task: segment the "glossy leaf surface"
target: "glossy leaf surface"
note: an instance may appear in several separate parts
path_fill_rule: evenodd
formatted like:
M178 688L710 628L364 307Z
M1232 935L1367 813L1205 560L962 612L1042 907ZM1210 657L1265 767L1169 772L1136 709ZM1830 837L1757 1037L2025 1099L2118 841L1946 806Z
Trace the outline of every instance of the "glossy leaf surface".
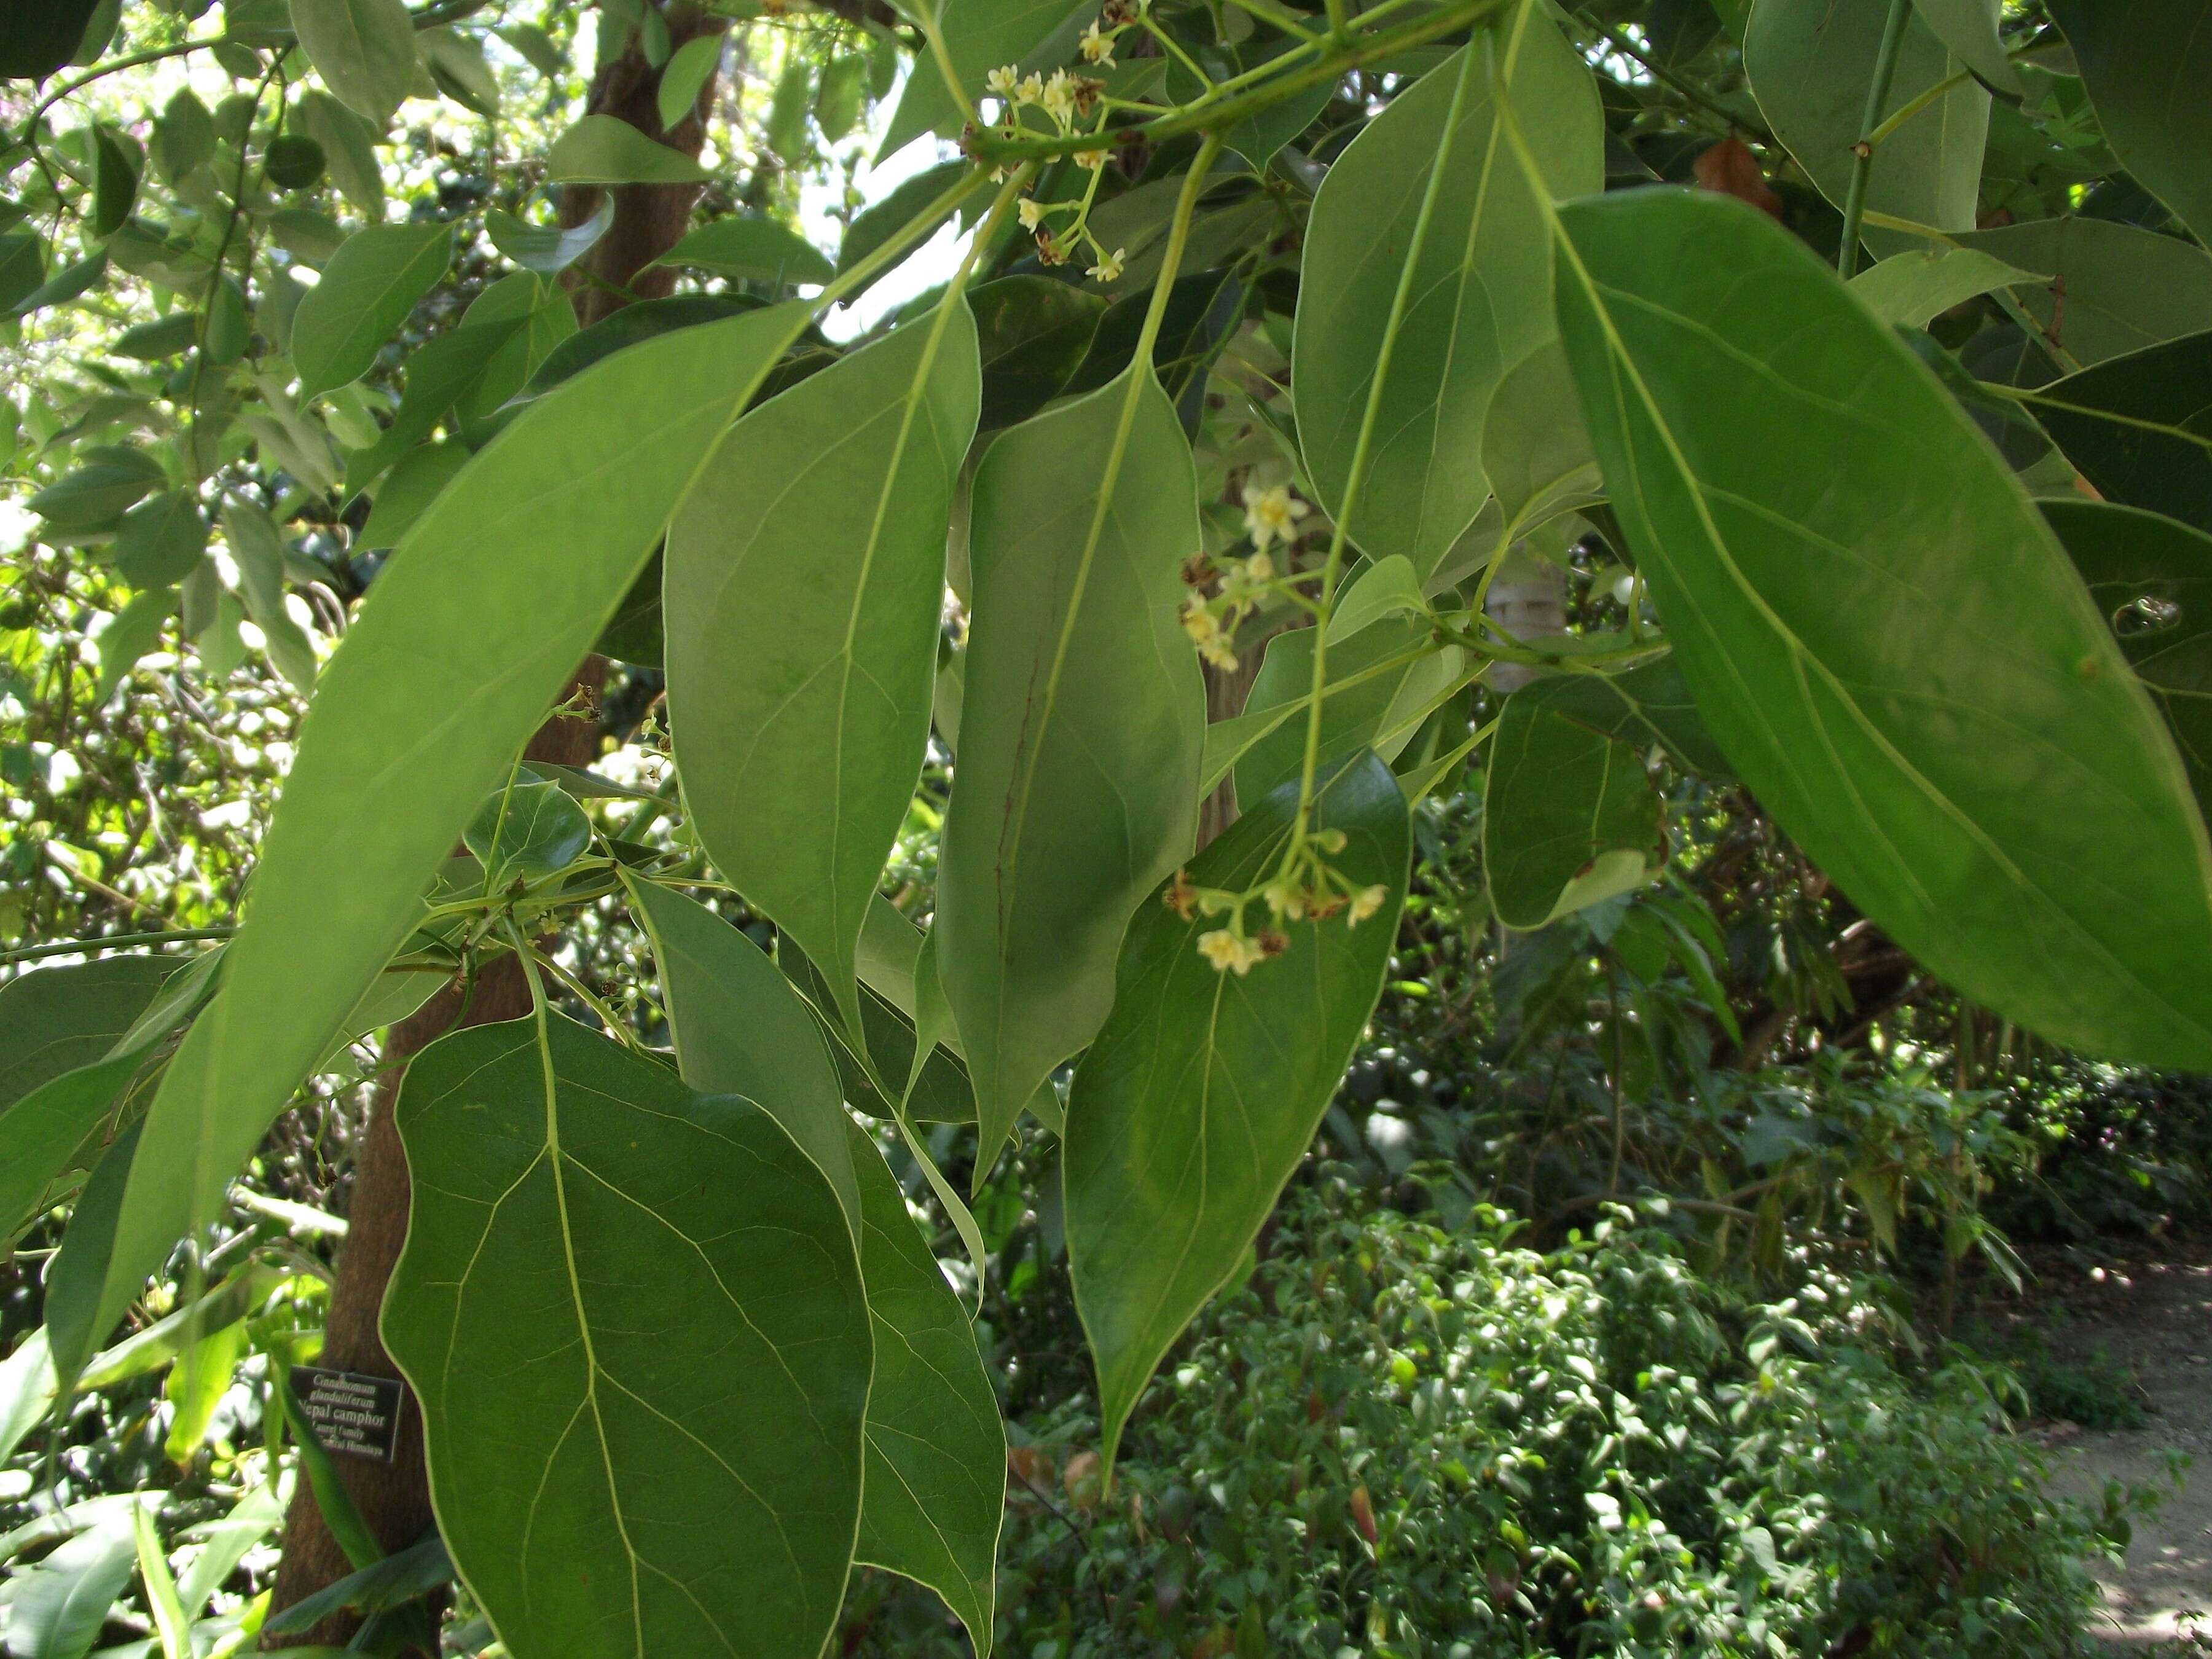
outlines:
M1401 272L1414 260L1408 305L1389 357L1350 534L1371 557L1401 553L1425 576L1476 515L1489 491L1480 466L1483 421L1502 376L1556 331L1549 302L1549 258L1540 210L1507 145L1492 99L1493 72L1510 85L1518 120L1556 197L1575 197L1602 187L1602 135L1596 88L1587 67L1538 7L1525 7L1393 100L1333 165L1313 206L1292 352L1301 441L1314 483L1332 510L1343 501ZM1438 185L1418 250L1413 237L1432 178Z
M860 1499L861 1435L873 1351L860 1276L839 1201L821 1173L765 1111L739 1097L696 1094L666 1071L557 1016L540 1016L453 1033L411 1060L396 1116L411 1168L439 1173L416 1186L408 1238L385 1303L382 1336L420 1399L433 1499L453 1561L517 1659L649 1659L663 1654L732 1652L817 1659L844 1592Z
M1619 515L1708 725L1761 802L1863 911L1931 969L1978 1000L2053 1040L2172 1066L2212 1060L2212 858L2170 738L2048 528L1970 421L1899 339L1865 313L1813 254L1765 216L1724 198L1655 191L1564 210L1559 284L1563 332ZM1728 285L1703 280L1717 260L1736 275Z
M944 832L935 930L939 976L966 1054L978 1106L980 1176L988 1171L1019 1110L1055 1066L1086 1044L1104 1020L1114 996L1114 963L1128 918L1193 844L1205 701L1196 657L1178 623L1181 564L1200 545L1190 447L1148 363L1122 379L1006 433L987 453L972 487L970 526L973 608L958 772Z
M1386 767L1370 755L1345 764L1318 794L1314 823L1348 838L1331 865L1355 885L1387 884L1390 895L1378 914L1352 928L1342 916L1288 925L1288 950L1241 975L1217 971L1198 951L1198 936L1221 924L1202 916L1186 921L1156 902L1139 914L1122 952L1113 1014L1079 1067L1070 1103L1063 1164L1066 1234L1077 1303L1098 1370L1104 1456L1110 1466L1122 1426L1160 1358L1188 1322L1232 1273L1307 1148L1379 993L1405 891L1411 837L1403 797ZM1279 859L1297 803L1294 784L1250 809L1191 864L1194 884L1241 891Z
M945 533L956 477L976 425L979 386L974 323L957 301L847 357L748 414L731 432L670 532L664 589L671 724L684 748L685 797L703 846L726 876L822 969L849 1029L859 1021L854 956L864 921L922 765L929 727L944 585Z

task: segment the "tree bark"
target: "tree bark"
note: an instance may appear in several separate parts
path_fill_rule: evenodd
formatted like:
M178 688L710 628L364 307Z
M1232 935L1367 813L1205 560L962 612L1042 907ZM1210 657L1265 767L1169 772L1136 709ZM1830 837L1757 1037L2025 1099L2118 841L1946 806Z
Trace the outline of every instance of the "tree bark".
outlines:
M405 1237L410 1199L408 1170L392 1115L406 1060L456 1024L473 1025L520 1018L530 1009L529 991L519 962L510 955L486 966L465 1010L457 987L442 991L391 1034L382 1057L392 1068L378 1084L357 1160L349 1232L337 1264L320 1364L332 1368L390 1377L399 1375L380 1340L378 1322L385 1291ZM582 264L583 276L571 293L586 326L635 299L672 292L675 272L653 264L683 237L701 190L696 185L627 185L616 188L614 222ZM388 1553L408 1547L434 1527L418 1407L408 1394L404 1399L398 1456L391 1465L348 1459L337 1464L346 1486L369 1528ZM710 75L690 115L664 134L657 109L659 75L634 45L601 63L593 77L588 108L628 121L668 147L696 156L720 77ZM302 1480L288 1516L271 1613L283 1611L353 1571ZM525 758L580 767L597 757L598 720L556 716L541 726L524 751ZM673 46L726 28L727 20L704 15L692 4L664 7ZM337 1615L284 1644L343 1645L361 1623L352 1615ZM572 685L595 710L606 660L593 655L580 666ZM562 222L580 224L597 210L601 191L571 189L562 203ZM405 1659L437 1659L418 1650Z

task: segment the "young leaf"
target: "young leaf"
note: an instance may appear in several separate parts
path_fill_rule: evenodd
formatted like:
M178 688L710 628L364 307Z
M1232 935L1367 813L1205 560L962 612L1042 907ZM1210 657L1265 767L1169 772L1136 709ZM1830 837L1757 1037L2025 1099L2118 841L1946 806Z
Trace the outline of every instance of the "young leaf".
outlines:
M2138 0L2123 8L2092 0L2051 0L2049 14L2066 36L2105 137L2130 176L2165 203L2203 240L2212 241L2212 112L2203 93L2212 75L2212 6L2204 0Z
M381 346L444 275L452 259L452 228L432 222L370 227L348 238L325 267L320 280L303 298L293 319L290 352L301 379L299 397L304 401L356 379L372 366Z
M654 140L641 129L612 115L589 113L556 138L548 155L546 176L549 181L582 184L656 183L685 184L703 182L711 175L691 156Z
M1109 386L1006 432L984 456L971 490L970 540L973 610L958 774L944 830L935 930L939 975L969 1063L979 1122L978 1182L988 1172L1021 1109L1055 1066L1091 1040L1112 1005L1114 961L1130 915L1193 845L1205 700L1196 659L1177 622L1181 562L1200 547L1191 447L1149 363L1137 363Z
M1961 992L2055 1041L2170 1066L2212 1064L2212 981L2200 970L2212 948L2212 854L2170 738L2047 526L1969 418L1891 331L1872 319L1810 251L1768 219L1723 198L1655 191L1562 210L1559 293L1563 334L1620 519L1706 720L1762 804L1876 925Z
M537 881L566 868L585 852L590 842L591 825L579 805L560 785L524 767L518 768L507 785L491 793L464 830L463 841L483 868L485 892L501 893L517 883Z
M827 258L799 234L771 219L732 216L718 219L691 231L655 263L699 269L736 279L784 285L826 283L835 273Z
M739 1097L698 1095L660 1067L541 1008L536 1017L451 1034L411 1060L396 1117L411 1168L439 1172L420 1186L381 1323L385 1342L421 1401L431 1490L454 1565L517 1659L638 1659L641 1654L729 1653L817 1659L841 1606L860 1513L863 1422L872 1362L867 1305L841 1206L823 1175L765 1112Z
M1485 417L1505 371L1556 333L1549 301L1550 265L1540 208L1506 145L1492 95L1493 73L1505 77L1518 120L1556 197L1574 197L1602 188L1602 120L1591 71L1539 7L1521 5L1502 31L1483 29L1471 46L1395 99L1332 166L1312 209L1292 352L1301 445L1320 498L1334 510L1343 501L1378 373L1384 374L1350 535L1370 556L1404 554L1425 578L1473 520L1490 491L1480 465ZM1384 339L1407 260L1415 269L1407 306L1393 344Z
M2212 333L2205 331L2112 357L2041 389L2026 404L2058 447L2105 499L2163 514L2206 532L2212 532Z
M848 1029L858 1029L855 943L921 767L929 727L944 583L945 532L956 476L975 428L979 383L973 319L957 301L816 374L747 415L731 432L670 531L664 592L670 715L695 826L708 854L748 900L793 937L826 977Z
M1330 864L1356 887L1384 884L1390 893L1380 913L1352 927L1339 915L1287 925L1288 949L1239 976L1216 970L1198 951L1198 936L1221 925L1203 915L1187 921L1156 902L1139 913L1121 953L1113 1012L1078 1069L1069 1105L1063 1167L1066 1235L1077 1304L1098 1370L1103 1456L1109 1472L1122 1427L1158 1361L1191 1318L1234 1272L1311 1139L1379 994L1405 892L1411 837L1404 799L1386 766L1370 754L1354 757L1326 780L1315 805L1314 827L1344 831L1347 843ZM1250 809L1192 863L1192 882L1243 891L1280 859L1299 793L1294 782Z
M2043 503L2044 513L2089 588L2091 596L2167 720L2189 774L2203 815L2212 821L2212 537L2150 513L2120 506L2055 498Z
M332 94L382 131L414 86L418 64L414 25L402 0L290 0L291 21L301 44Z
M254 908L227 951L224 989L173 1059L145 1121L146 1163L135 1164L112 1256L83 1269L101 1291L85 1331L107 1328L178 1238L217 1211L228 1182L410 928L422 889L602 628L736 410L797 331L804 314L779 309L647 343L580 375L525 410L417 521L378 577L376 603L365 608L323 676L254 876ZM73 1226L63 1255L105 1249ZM56 1341L56 1367L69 1375L84 1357Z
M1742 59L1753 91L1774 131L1827 200L1841 207L1849 190L1889 8L1881 3L1833 5L1826 0L1758 0L1745 29ZM1868 210L1952 232L1973 229L1989 119L1990 94L1972 79L1960 81L1886 137L1873 156L1864 199ZM1881 118L1887 118L1964 68L1917 14L1906 22ZM1869 231L1867 241L1881 253L1908 245L1900 232Z
M867 1417L863 1510L855 1559L911 1578L938 1592L968 1631L979 1659L989 1659L993 1639L996 1550L1005 1503L1006 1441L995 1396L983 1369L974 1329L907 1209L905 1197L871 1138L849 1121L850 1160L861 1194L860 1257L875 1334L875 1368Z
M1508 698L1490 748L1482 827L1483 860L1498 920L1509 928L1533 932L1564 915L1642 886L1664 861L1667 848L1660 805L1638 749L1553 706L1551 688L1570 688L1578 675L1539 681Z

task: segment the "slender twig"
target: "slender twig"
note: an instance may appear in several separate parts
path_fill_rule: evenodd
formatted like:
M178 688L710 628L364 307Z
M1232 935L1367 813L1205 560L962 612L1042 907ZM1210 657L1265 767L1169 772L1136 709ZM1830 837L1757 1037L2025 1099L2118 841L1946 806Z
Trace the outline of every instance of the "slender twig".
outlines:
M33 960L59 955L81 954L228 939L235 933L234 927L226 926L112 935L19 947L0 952L0 965Z
M1912 0L1891 0L1891 8L1881 40L1861 125L1861 137L1853 148L1853 163L1844 203L1842 238L1838 257L1838 274L1847 281L1856 272L1867 193L1879 129L1894 78L1905 27L1911 18Z

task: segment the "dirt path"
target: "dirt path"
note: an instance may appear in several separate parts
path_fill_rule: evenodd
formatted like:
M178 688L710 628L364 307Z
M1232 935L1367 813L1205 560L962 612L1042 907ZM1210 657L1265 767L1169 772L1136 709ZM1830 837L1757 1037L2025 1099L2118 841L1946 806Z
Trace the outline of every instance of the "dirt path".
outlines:
M2143 1427L2128 1430L2076 1430L2060 1425L2051 1434L2063 1489L2084 1496L2100 1492L2107 1480L2164 1485L2169 1450L2187 1454L2194 1466L2152 1518L2137 1523L2124 1569L2103 1574L2108 1622L2104 1636L2117 1647L2146 1647L2191 1635L2212 1644L2212 1244L2169 1250L2164 1257L2095 1270L2053 1261L2042 1271L2039 1300L2056 1321L2043 1320L2055 1358L2085 1358L2102 1353L2136 1379L2149 1415Z

